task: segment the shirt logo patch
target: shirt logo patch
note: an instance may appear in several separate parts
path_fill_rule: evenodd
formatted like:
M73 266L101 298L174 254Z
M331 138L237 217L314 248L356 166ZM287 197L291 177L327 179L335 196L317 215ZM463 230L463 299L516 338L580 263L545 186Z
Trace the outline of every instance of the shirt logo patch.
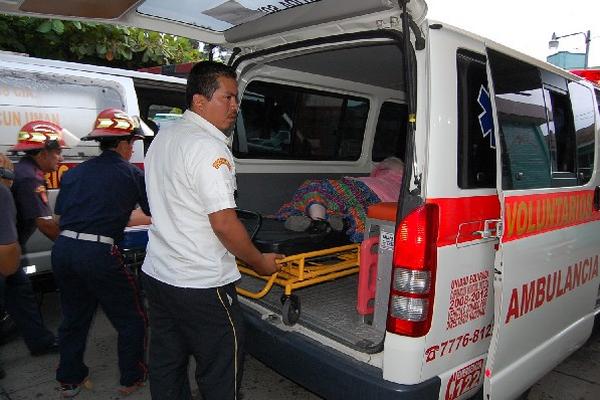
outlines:
M35 190L36 193L38 193L41 199L44 204L48 204L48 200L46 191L46 187L42 185L39 185Z
M212 165L217 170L223 165L227 166L227 167L231 172L232 168L232 167L230 163L227 159L221 157L215 160Z

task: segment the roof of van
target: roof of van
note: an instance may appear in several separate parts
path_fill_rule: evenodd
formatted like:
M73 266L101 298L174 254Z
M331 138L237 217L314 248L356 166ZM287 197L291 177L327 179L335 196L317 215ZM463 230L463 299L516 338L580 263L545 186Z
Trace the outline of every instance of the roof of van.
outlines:
M84 2L77 0L48 1L44 0L8 0L0 2L0 13L38 17L83 20L140 27L145 29L178 35L214 44L225 46L300 28L367 15L399 10L398 2L389 0L344 0L341 7L339 0L181 0L175 1L153 0L89 0ZM407 9L417 24L424 19L427 11L425 0L411 0L407 5Z
M25 54L17 54L9 52L4 52L0 51L0 61L4 61L26 65L37 65L45 67L54 67L68 70L77 71L94 72L109 75L128 77L135 79L158 81L177 84L185 84L186 80L178 77L146 72L109 67L87 64L55 60L30 57Z

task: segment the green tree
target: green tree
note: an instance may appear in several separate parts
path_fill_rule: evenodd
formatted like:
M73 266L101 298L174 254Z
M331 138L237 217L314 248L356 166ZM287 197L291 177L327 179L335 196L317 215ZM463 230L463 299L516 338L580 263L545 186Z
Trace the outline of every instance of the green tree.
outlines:
M141 67L199 61L205 57L198 49L198 42L190 39L136 28L96 23L83 23L76 21L65 21L53 19L41 19L25 17L0 16L0 50L4 50L25 53L35 57L74 61L133 69Z

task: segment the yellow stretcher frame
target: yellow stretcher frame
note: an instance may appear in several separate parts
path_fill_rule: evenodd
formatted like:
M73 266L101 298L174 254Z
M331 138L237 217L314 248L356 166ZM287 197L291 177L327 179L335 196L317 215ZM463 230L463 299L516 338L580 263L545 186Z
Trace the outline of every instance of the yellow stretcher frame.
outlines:
M260 290L255 292L236 286L237 293L243 296L255 299L259 299L265 296L275 284L284 288L284 294L282 298L282 314L283 322L287 325L292 325L298 320L300 313L300 302L296 295L292 296L293 290L336 279L358 273L360 256L360 243L341 246L288 256L278 261L282 266L280 271L268 276L259 275L241 260L237 260L237 264L241 273L264 280L266 285ZM339 260L332 262L321 263L319 257L334 256Z
M359 243L292 255L279 260L277 264L283 264L281 270L270 276L259 275L238 258L237 263L240 272L266 281L265 286L256 293L243 288L237 287L237 292L243 296L255 299L259 299L265 296L275 284L284 287L284 295L289 296L294 289L306 287L354 274L359 271L360 249ZM337 256L341 261L329 264L320 264L313 259L325 256Z

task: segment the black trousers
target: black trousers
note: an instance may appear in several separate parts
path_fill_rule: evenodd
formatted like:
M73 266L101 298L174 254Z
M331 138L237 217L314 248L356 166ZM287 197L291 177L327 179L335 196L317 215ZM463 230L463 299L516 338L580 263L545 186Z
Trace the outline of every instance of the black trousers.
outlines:
M149 306L150 338L149 371L152 400L188 400L192 398L188 375L189 356L193 356L197 365L195 377L204 400L232 400L237 398L242 376L244 348L244 328L242 311L237 298L234 283L222 287L205 289L181 288L169 285L143 274L143 284Z
M55 339L54 334L47 329L44 325L40 314L31 283L23 268L28 262L24 259L20 268L12 275L6 278L0 277L0 295L4 301L4 305L6 310L18 327L28 348L32 352L41 351L53 343Z
M123 263L121 257L116 248L106 244L77 240L61 236L55 242L52 253L52 262L55 279L60 290L61 304L63 319L59 328L60 360L56 375L58 381L62 383L80 384L90 372L84 362L84 355L88 333L94 315L99 303L118 334L118 355L121 386L130 386L137 382L145 380L147 373L145 362L146 330L146 315L142 305L135 277Z

